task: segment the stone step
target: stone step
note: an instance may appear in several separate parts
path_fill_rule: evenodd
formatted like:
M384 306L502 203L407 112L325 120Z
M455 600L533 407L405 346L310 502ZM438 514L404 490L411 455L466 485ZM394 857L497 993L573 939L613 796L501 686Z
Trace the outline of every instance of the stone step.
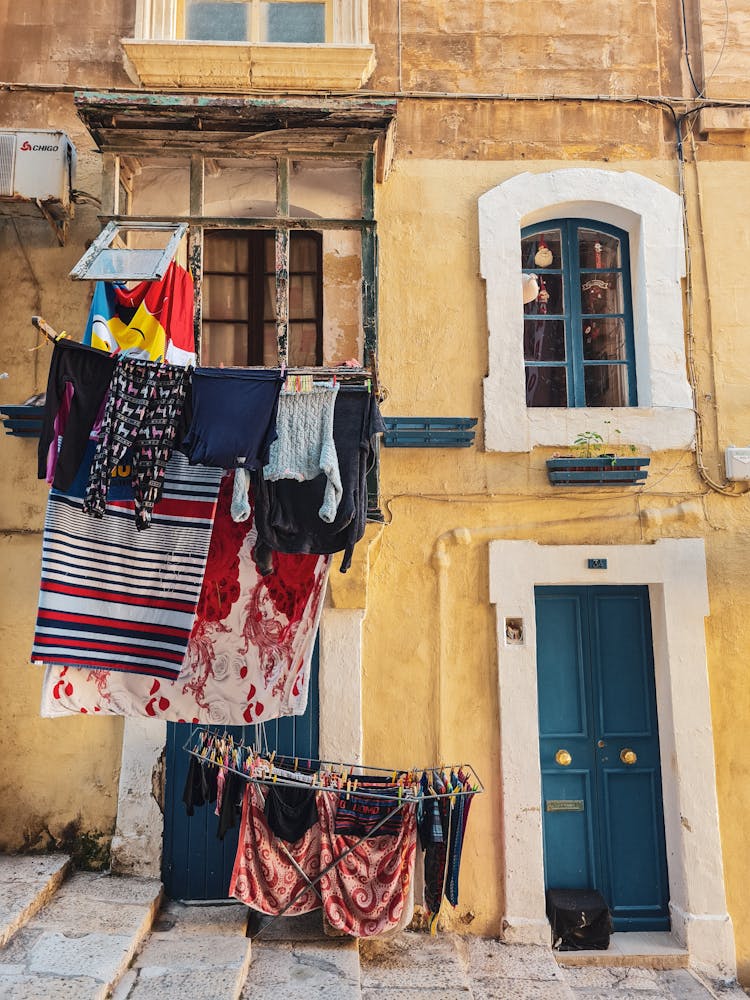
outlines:
M254 919L250 924L253 937L253 958L242 995L242 1000L306 1000L323 996L328 1000L361 1000L361 992L358 942L349 936L329 938L324 931L321 910L308 914L271 920L267 918Z
M71 863L67 855L0 855L0 949L4 947L15 933L29 921L55 894L68 873Z
M251 942L245 935L248 909L241 905L188 905L169 901L164 906L154 924L152 932L130 969L126 972L114 993L114 1000L239 1000L250 964Z
M554 955L559 965L566 967L615 967L646 968L665 971L688 968L689 964L689 952L684 948L667 932L619 932L611 935L608 950L555 951Z
M162 887L158 880L104 874L76 873L63 883L55 895L15 934L10 942L0 953L0 1000L104 1000L127 968L133 956L150 929L160 904Z

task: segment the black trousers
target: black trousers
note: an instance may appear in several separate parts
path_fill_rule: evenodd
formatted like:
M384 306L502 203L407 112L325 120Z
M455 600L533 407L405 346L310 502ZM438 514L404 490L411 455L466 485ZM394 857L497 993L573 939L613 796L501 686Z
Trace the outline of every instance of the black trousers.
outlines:
M91 432L110 384L117 360L104 352L66 339L55 343L49 372L42 429L38 453L38 478L46 479L47 457L55 434L54 425L68 383L72 384L73 390L69 416L64 432L53 483L54 488L65 491L70 488L83 459Z

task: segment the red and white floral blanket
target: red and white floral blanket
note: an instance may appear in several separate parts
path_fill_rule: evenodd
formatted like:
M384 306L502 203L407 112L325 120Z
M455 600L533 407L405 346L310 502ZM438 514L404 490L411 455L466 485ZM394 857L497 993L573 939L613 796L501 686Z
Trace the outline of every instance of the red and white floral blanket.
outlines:
M179 679L171 681L98 669L47 666L42 691L41 716L52 717L82 713L150 717L171 721L219 725L254 724L287 715L302 715L306 709L310 667L330 562L326 556L274 554L274 574L260 577L253 556L256 535L252 519L236 524L230 517L232 478L227 475L222 483L198 609Z
M320 879L319 887L322 895L325 918L331 926L352 936L366 937L399 927L404 907L408 905L410 885L413 877L416 847L416 819L414 806L408 805L402 809L403 822L399 834L373 837L361 842L327 874ZM320 832L320 871L324 869L356 842L357 836L335 834L335 819L338 799L335 795L319 792L317 798Z
M229 888L229 896L238 899L250 907L270 915L278 915L289 902L294 901L284 914L290 916L297 915L321 908L320 898L312 888L304 888L307 884L302 872L313 882L320 869L320 826L316 822L296 843L284 843L284 849L269 828L264 812L264 797L258 786L250 784L244 797L238 847Z

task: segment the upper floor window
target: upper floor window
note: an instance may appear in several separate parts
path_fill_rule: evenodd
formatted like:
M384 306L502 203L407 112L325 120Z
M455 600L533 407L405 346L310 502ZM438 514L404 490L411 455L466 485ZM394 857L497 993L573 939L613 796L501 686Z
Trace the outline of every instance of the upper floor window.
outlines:
M307 0L283 0L279 3L272 0L249 0L242 2L235 0L186 0L182 12L182 21L177 25L178 36L189 40L287 44L294 43L325 43L333 40L333 0L314 2Z
M201 363L205 365L274 366L278 363L275 240L274 232L213 230L205 232L202 293L203 307L201 342ZM292 231L289 235L288 296L288 332L287 363L292 366L319 366L323 364L323 298L322 233ZM335 303L329 298L330 307L335 309Z
M363 86L375 69L375 51L368 34L368 0L136 0L134 37L122 39L126 72L140 87L220 91L274 90L351 92Z
M530 290L523 298L528 299L538 287L538 293L524 304L524 354L527 407L620 407L637 405L636 376L630 282L628 233L612 226L581 219L561 219L530 226L522 230L521 259L525 288Z
M685 263L680 195L633 171L576 167L545 172L522 172L503 181L479 198L480 273L485 280L488 336L488 372L484 385L485 446L490 450L525 453L537 446L568 447L582 430L603 430L603 419L620 429L622 440L656 449L691 448L694 439L695 419L686 369L681 279Z

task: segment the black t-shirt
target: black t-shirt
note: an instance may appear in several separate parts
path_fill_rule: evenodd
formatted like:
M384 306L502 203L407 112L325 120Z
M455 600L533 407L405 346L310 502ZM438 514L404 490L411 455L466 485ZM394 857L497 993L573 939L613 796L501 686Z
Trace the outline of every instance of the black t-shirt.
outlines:
M307 553L330 554L344 550L341 572L348 570L354 545L364 535L367 512L367 473L373 459L376 436L385 429L375 396L363 389L341 387L335 404L333 436L336 447L343 491L341 501L333 522L327 524L319 515L327 480L324 474L303 483L292 480L257 481L255 491L255 522L258 535L256 559L262 572L270 569L270 550L288 553Z

